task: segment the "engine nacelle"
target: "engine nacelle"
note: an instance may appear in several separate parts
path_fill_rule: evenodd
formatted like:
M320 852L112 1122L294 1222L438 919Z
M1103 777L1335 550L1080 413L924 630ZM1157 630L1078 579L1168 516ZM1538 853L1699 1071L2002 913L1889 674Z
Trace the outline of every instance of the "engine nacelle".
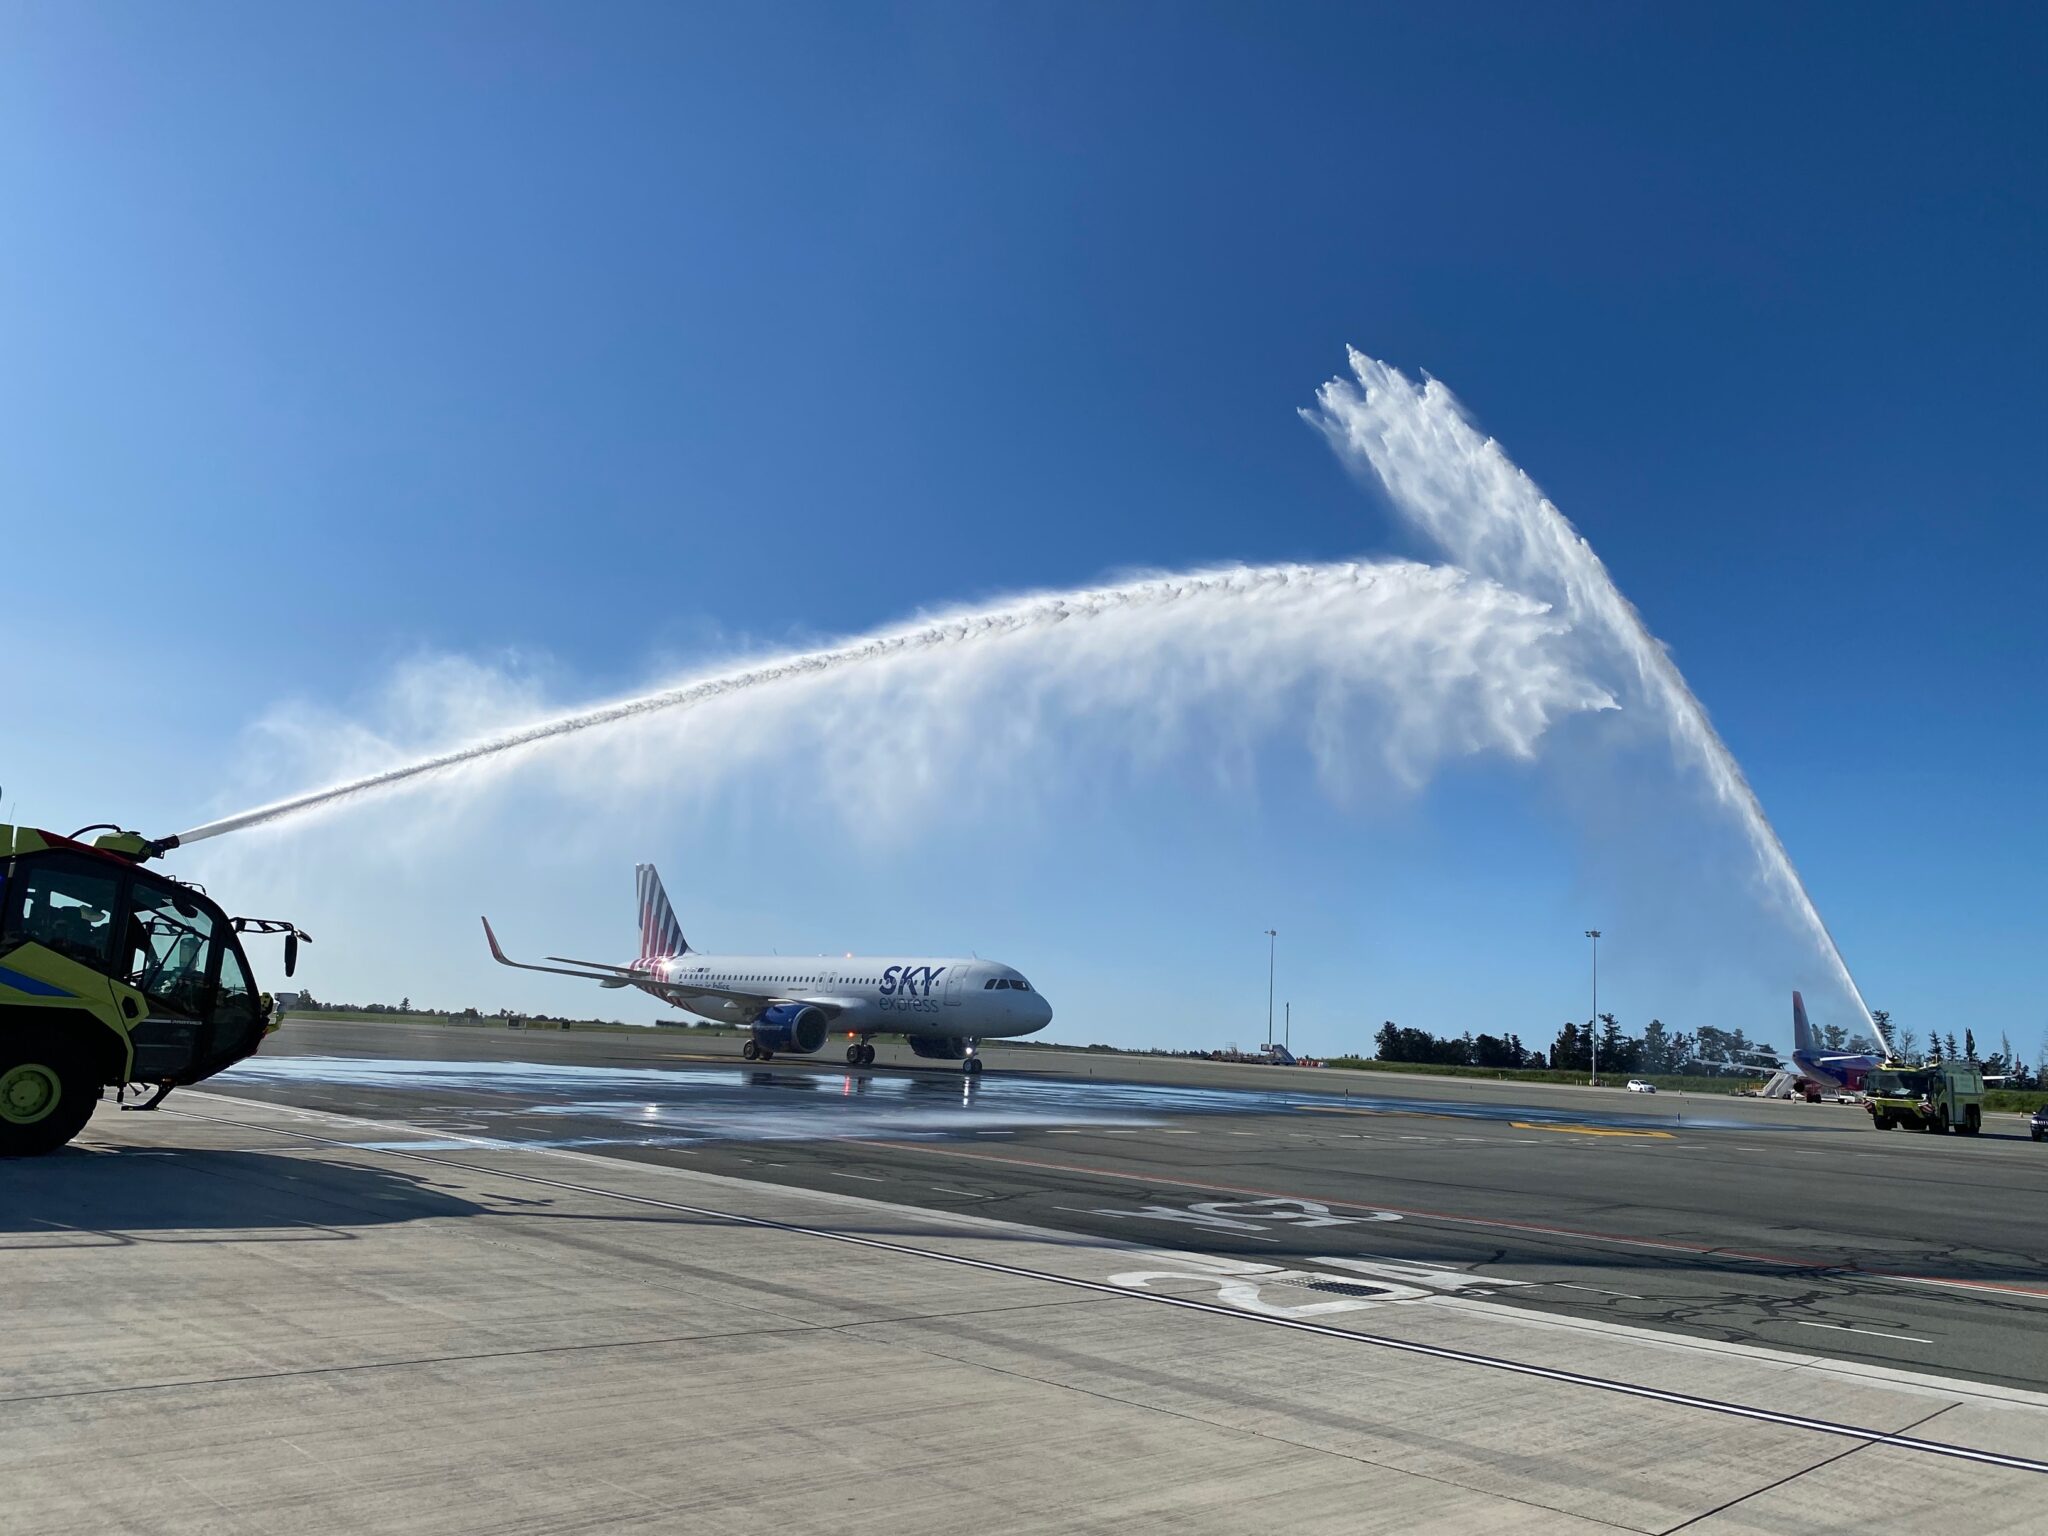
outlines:
M755 1043L763 1052L806 1054L817 1052L824 1044L829 1032L829 1018L825 1011L813 1005L790 1003L770 1007L752 1025L752 1035Z
M922 1058L955 1061L963 1060L967 1056L966 1041L960 1037L924 1037L913 1035L906 1038L915 1055Z

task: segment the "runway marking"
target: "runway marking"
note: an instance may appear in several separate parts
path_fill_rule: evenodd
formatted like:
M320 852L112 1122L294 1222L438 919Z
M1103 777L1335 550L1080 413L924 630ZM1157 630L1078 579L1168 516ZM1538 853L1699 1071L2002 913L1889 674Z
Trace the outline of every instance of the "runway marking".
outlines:
M1632 1293L1626 1293L1567 1282L1533 1282L1547 1287L1573 1289L1613 1297L1629 1299L1646 1299L1642 1296Z
M1935 1340L1871 1329L1803 1320L1794 1320L1796 1325L1800 1326L1869 1335L1889 1339L1926 1344L1933 1344Z
M1127 1287L864 1235L751 1215L417 1153L388 1150L370 1155L404 1159L488 1178L501 1179L769 1231L812 1238L981 1272L1049 1283L1074 1290L1285 1329L1329 1339L1716 1414L1977 1464L2048 1476L2048 1461L1762 1408L1412 1340L1335 1327L1299 1318L1273 1316L1194 1298ZM342 1139L179 1111L185 1118L262 1130L336 1148L357 1150ZM515 1146L482 1141L479 1150L521 1150Z
M864 1175L838 1170L828 1170L823 1170L827 1176L873 1182L888 1182L884 1177Z
M1582 1125L1559 1125L1525 1122L1509 1122L1516 1129L1576 1135L1665 1139L1674 1139L1671 1131L1593 1127Z
M1844 1273L1867 1279L1914 1281L1916 1277L1852 1268L1822 1261L1754 1253L1713 1245L1612 1234L1547 1224L1468 1216L1433 1210L1324 1197L1330 1205L1383 1212L1458 1225L1586 1240L1615 1245L1766 1265L1793 1270ZM1073 1164L972 1152L956 1146L864 1139L861 1146L998 1163L1141 1184L1286 1199L1306 1198L1267 1188L1196 1180L1164 1171L1140 1173ZM1942 1283L1991 1289L2011 1289L1991 1284L1958 1280Z
M987 1192L962 1190L944 1186L930 1186L934 1191L953 1194L974 1198L983 1198Z

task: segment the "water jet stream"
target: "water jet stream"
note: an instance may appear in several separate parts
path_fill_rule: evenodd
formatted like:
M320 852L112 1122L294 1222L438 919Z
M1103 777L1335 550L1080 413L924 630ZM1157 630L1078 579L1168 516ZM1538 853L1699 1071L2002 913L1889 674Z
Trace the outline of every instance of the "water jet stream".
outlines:
M1526 760L1551 722L1569 712L1613 707L1609 695L1559 660L1564 627L1546 605L1457 570L1400 561L1231 568L1139 579L1112 586L1015 598L986 608L948 613L841 644L692 678L637 696L546 718L391 767L210 821L179 835L188 844L511 757L590 731L830 675L881 675L924 657L953 669L1003 658L1073 678L1121 718L1151 724L1159 707L1222 694L1255 711L1304 683L1323 689L1318 698L1376 695L1387 704L1386 728L1375 744L1397 778L1416 784L1437 758L1495 749ZM967 677L992 709L1010 707L1001 676Z
M1348 354L1355 381L1332 379L1319 390L1317 409L1302 412L1346 461L1384 483L1396 510L1429 536L1460 566L1555 604L1578 632L1605 635L1661 720L1679 757L1700 769L1716 801L1732 811L1746 836L1761 879L1798 921L1889 1055L1891 1043L1878 1028L1848 967L1753 788L1664 647L1656 640L1585 539L1495 441L1477 430L1449 390L1432 378L1418 385L1392 367L1353 349Z

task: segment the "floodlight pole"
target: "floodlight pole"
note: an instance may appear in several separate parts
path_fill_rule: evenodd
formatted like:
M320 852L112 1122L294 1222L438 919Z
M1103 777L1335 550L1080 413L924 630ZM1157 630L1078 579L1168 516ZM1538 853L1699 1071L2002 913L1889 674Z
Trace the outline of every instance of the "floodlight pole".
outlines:
M1589 1077L1589 1086L1597 1086L1597 1057L1599 1038L1599 1016L1597 998L1597 948L1601 930L1585 930L1586 935L1591 942L1592 962L1592 996L1593 1012L1589 1032L1591 1040L1591 1071Z
M1269 987L1268 1028L1266 1032L1266 1041L1269 1049L1271 1044L1271 1025L1273 1018L1274 976L1275 953L1277 938L1277 930L1265 930L1269 940Z

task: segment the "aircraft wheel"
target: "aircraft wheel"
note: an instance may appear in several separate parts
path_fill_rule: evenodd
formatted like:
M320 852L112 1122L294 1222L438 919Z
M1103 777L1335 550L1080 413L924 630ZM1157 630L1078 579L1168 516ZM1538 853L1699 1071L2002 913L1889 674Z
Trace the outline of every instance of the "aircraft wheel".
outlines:
M858 1067L864 1065L863 1052L862 1046L857 1043L848 1046L846 1052L846 1060L849 1066Z
M962 1066L963 1073L970 1076L979 1076L983 1069L983 1064L979 1056L971 1056L964 1059Z
M864 1043L861 1047L861 1065L871 1067L875 1064L877 1052L872 1044Z
M102 1087L87 1052L77 1042L50 1030L33 1030L0 1044L0 1156L36 1155L53 1151L73 1139L89 1120Z
M744 1059L750 1062L760 1059L761 1053L757 1042L750 1038L743 1044L742 1055Z

